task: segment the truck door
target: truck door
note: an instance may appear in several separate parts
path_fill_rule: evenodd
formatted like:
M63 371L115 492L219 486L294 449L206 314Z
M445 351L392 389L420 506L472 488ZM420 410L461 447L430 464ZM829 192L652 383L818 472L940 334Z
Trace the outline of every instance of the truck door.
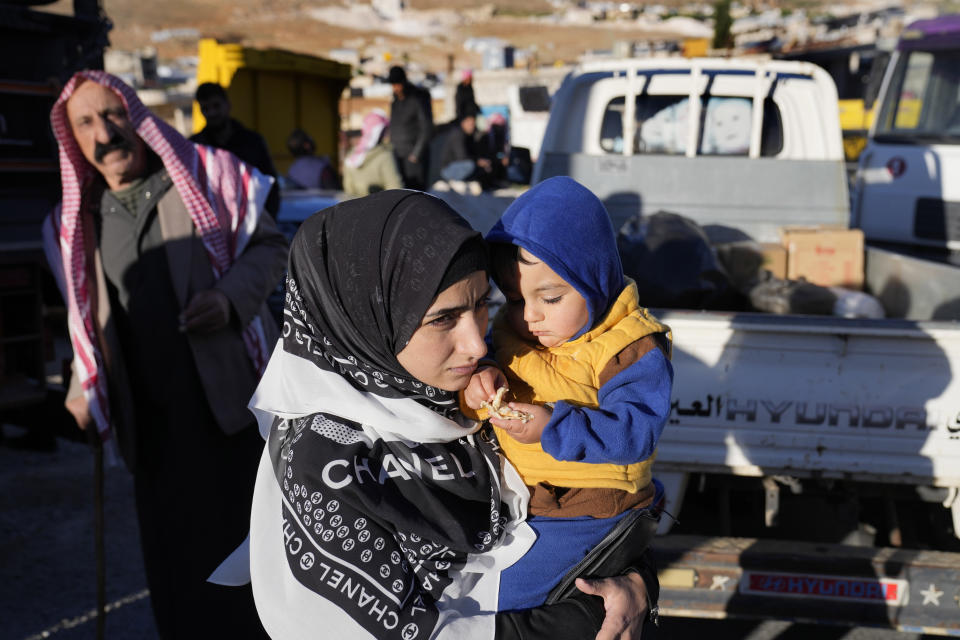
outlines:
M861 158L857 178L853 224L863 228L867 240L927 245L955 250L960 249L960 138L960 47L923 49L921 42L895 54L881 97L880 108L873 135Z

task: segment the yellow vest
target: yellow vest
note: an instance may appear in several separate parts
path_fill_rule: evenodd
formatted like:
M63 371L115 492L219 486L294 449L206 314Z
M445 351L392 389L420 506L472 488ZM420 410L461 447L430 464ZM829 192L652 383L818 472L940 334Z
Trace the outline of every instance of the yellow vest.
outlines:
M509 326L504 308L494 319L493 332L496 348L495 357L508 379L511 393L515 401L539 404L563 400L572 405L593 408L598 408L599 375L611 359L632 343L651 334L663 333L670 338L669 327L658 322L646 309L639 306L636 283L626 278L627 284L604 318L589 331L574 340L549 348L523 341ZM560 487L583 488L611 488L635 492L649 484L655 453L646 460L628 465L583 463L556 460L544 451L539 443L525 444L516 441L501 429L495 429L506 457L515 465L526 484L531 486L543 482Z

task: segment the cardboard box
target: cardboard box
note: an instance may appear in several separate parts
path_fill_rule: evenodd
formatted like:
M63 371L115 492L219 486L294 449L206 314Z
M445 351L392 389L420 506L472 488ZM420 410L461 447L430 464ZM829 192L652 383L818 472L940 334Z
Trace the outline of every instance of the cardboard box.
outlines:
M787 252L787 279L803 278L812 283L823 286L838 286L850 289L862 290L864 278L864 238L861 230L826 227L786 227L781 230L781 241Z

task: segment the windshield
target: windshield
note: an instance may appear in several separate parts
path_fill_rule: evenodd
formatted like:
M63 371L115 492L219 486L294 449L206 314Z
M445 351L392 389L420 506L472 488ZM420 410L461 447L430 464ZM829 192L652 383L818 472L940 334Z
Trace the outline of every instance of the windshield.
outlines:
M960 50L921 51L915 50L903 54L899 59L883 104L875 135L877 139L886 138L904 142L943 143L960 144Z

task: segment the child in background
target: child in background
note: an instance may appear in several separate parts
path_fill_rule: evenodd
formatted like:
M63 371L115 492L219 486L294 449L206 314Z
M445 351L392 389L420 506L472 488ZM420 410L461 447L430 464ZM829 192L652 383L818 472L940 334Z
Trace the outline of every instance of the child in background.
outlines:
M650 474L656 446L669 414L672 382L669 329L640 306L635 283L624 276L610 219L602 203L592 192L568 177L552 177L517 198L486 237L491 244L491 273L507 299L492 323L493 354L501 369L482 366L464 392L463 403L475 410L506 382L514 399L508 407L533 415L527 422L490 417L504 452L531 490L530 521L539 537L531 552L501 576L501 610L534 606L631 510L651 508L662 500L662 489Z

